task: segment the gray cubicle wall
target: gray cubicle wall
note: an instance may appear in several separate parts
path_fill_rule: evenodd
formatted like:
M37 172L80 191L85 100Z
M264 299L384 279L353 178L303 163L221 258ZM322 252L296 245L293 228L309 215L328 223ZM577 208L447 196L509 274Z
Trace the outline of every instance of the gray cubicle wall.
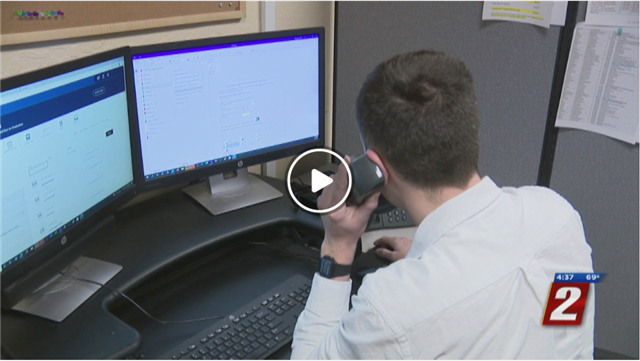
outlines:
M606 273L606 278L596 287L596 346L602 348L638 358L639 354L639 177L639 145L632 145L597 134L579 130L560 129L558 137L550 186L568 199L581 214L587 239L593 250L594 267L596 271ZM578 17L579 21L583 21L586 7L581 1Z
M421 49L438 49L462 59L473 74L482 121L481 138L480 171L482 175L490 175L497 184L517 186L536 183L541 153L560 31L559 27L543 28L509 22L481 21L482 2L339 2L336 14L336 42L334 147L340 151L354 156L363 152L354 120L354 106L359 88L366 75L380 62L396 54Z
M386 2L380 3L342 2L337 5L336 20L336 34L334 146L338 150L351 155L361 154L362 150L353 115L356 96L363 79L378 63L398 53L425 48L442 50L462 59L473 73L482 118L480 172L491 177L500 185L525 185L536 184L555 65L560 28L553 26L549 29L514 23L481 21L482 2ZM588 242L592 245L595 270L609 274L597 288L596 347L638 358L638 283L639 259L638 212L638 146L632 146L595 134L582 131L561 129L559 133L555 159L550 186L566 197L582 215ZM584 2L578 17L584 19Z
M639 293L639 246L638 219L639 215L638 170L639 159L638 146L634 146L600 135L578 130L560 129L550 187L567 198L581 214L587 239L593 250L594 270L606 273L606 277L596 288L596 346L602 348L638 358Z

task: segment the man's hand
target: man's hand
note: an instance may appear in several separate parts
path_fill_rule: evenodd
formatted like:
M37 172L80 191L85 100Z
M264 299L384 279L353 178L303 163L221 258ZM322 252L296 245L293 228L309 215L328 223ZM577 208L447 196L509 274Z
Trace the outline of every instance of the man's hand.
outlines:
M379 248L375 251L377 255L387 259L393 262L403 258L407 255L412 244L412 240L405 237L387 237L385 236L375 241L374 244L376 246L384 246ZM392 248L390 250L386 248Z
M322 256L331 256L340 264L351 264L353 261L357 241L364 232L371 213L377 206L380 192L377 192L370 196L359 206L348 206L343 204L335 210L322 216L325 232L325 237L322 245L321 252ZM332 175L333 183L324 189L322 194L318 199L318 209L326 209L338 203L343 198L347 191L349 179L345 166L341 164L336 174ZM345 157L347 164L351 163L350 157ZM347 281L350 278L345 276Z

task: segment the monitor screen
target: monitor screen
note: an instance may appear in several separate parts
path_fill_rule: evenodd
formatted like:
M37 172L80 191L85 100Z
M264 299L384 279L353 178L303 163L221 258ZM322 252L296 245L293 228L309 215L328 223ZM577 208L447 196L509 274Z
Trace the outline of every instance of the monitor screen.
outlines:
M321 71L321 44L320 33L310 33L282 36L258 34L254 37L246 36L240 41L221 42L213 38L211 44L201 41L196 44L165 50L134 51L132 56L136 102L144 179L147 181L256 155L320 140L323 123L323 89L320 85Z
M2 214L0 235L2 272L41 250L47 242L76 225L134 184L125 77L125 56L120 56L109 60L2 91L0 103L1 126L0 131L1 161L1 210Z

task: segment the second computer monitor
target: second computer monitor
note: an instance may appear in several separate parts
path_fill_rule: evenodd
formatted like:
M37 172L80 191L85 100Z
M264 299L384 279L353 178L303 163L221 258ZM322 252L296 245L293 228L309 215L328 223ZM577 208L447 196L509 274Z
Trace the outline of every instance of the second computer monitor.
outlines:
M324 145L324 28L315 28L290 31L256 34L132 48L132 56L136 104L142 160L142 170L147 190L204 177L296 154L305 149Z

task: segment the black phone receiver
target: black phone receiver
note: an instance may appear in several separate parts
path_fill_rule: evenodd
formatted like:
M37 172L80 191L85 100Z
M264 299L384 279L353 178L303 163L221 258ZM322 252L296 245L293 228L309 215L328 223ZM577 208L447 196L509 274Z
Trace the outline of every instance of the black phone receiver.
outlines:
M361 205L367 197L373 193L381 189L385 184L384 176L379 167L364 154L352 161L350 168L352 179L351 193L348 201L350 205Z

